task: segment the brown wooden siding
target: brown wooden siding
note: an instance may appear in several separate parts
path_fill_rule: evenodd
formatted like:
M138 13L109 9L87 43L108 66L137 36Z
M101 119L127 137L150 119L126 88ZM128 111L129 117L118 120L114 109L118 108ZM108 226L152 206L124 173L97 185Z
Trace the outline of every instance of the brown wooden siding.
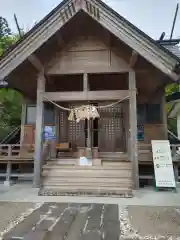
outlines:
M151 140L165 140L166 138L166 136L164 130L163 124L145 124L144 127L144 140L143 142L147 144L151 144Z

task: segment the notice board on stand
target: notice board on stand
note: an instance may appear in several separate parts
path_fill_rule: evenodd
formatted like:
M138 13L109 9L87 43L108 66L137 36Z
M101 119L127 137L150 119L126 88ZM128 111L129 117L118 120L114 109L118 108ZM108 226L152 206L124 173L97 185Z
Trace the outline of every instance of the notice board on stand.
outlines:
M156 187L161 188L176 188L173 166L171 153L170 144L168 140L153 140L151 141L152 145L153 159L154 165L155 177L156 183Z

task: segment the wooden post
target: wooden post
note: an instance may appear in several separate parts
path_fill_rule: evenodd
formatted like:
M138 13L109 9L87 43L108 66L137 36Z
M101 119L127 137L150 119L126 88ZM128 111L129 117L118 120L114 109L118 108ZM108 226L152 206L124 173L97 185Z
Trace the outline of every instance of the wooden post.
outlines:
M92 158L92 154L91 141L91 120L87 120L87 144L86 155L88 158ZM89 86L88 79L88 75L89 74L85 73L83 75L83 89L86 94L86 97L88 97Z
M133 70L129 72L129 88L130 92L129 107L129 114L130 132L129 137L130 135L129 151L130 155L130 159L132 162L133 170L133 174L134 188L137 189L139 188L139 174L138 157L137 138L137 111L136 92L137 94L136 87L136 78L135 73Z
M21 128L20 141L20 145L24 144L23 143L24 137L24 127L26 119L26 106L27 108L25 101L23 104L22 102L22 106L21 119Z
M88 75L89 74L85 73L83 75L83 91L87 93L89 89L88 79Z
M4 185L8 187L12 185L13 183L11 180L11 170L12 166L11 161L12 153L12 149L11 145L8 145L8 157L7 155L8 159L6 171L6 180L4 181Z
M8 158L10 159L12 156L12 146L10 145L8 145Z
M179 163L178 162L174 162L173 166L174 170L174 175L176 183L180 182L179 181L179 174L178 165Z
M162 115L162 120L164 131L165 138L168 139L168 130L167 119L166 104L165 106L166 102L165 97L165 93L163 90L163 94L161 104L161 113L162 111L161 117Z
M43 116L44 112L43 110L44 106L43 101L43 94L45 90L45 78L43 73L41 73L38 75L37 82L37 93L36 118L36 122L35 141L35 147L34 166L34 180L33 178L34 185L35 187L39 187L40 183L41 167L41 161L42 147L43 141L42 143L43 124Z
M177 134L179 140L180 138L180 114L178 114L177 117Z

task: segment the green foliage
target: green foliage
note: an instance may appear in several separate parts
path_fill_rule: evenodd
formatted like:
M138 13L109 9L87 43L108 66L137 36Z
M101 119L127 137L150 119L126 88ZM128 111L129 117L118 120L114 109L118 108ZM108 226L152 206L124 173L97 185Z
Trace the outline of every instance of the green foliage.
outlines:
M13 89L8 88L10 89L0 89L0 141L10 132L11 132L14 127L20 125L21 119L21 114L22 96L20 93ZM0 56L2 56L8 48L12 46L19 38L20 37L12 33L7 22L3 17L0 17Z
M171 84L166 87L166 96L173 94L171 93L179 92L179 85L180 84L174 83Z
M175 134L177 137L177 119L169 119L168 117L168 130L169 130ZM170 95L176 92L179 92L179 84L173 83L169 85L166 88L166 96ZM167 114L168 114L172 107L172 104L171 103L167 103L166 106Z
M15 126L20 125L21 108L22 102L22 95L18 92L16 90L10 89L0 89L0 101L3 106L3 107L1 111L1 122L8 126Z
M3 37L10 36L12 34L8 24L7 20L1 16L0 17L0 38Z
M14 35L12 36L8 36L0 37L0 56L2 56L8 48L17 42L18 38L18 36Z

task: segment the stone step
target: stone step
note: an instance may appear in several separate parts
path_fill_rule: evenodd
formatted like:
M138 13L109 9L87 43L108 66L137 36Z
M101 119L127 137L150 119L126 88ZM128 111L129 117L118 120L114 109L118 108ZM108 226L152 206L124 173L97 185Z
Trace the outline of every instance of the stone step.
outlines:
M115 178L106 178L86 177L82 178L77 176L76 178L72 177L65 177L67 176L61 177L57 177L51 176L53 177L46 177L46 176L42 178L43 181L47 181L55 182L60 181L62 183L68 183L68 184L73 182L80 183L87 183L96 184L97 182L100 183L119 183L126 182L131 183L132 181L132 179L130 178L121 178L123 177Z
M103 170L95 171L91 169L84 169L80 170L78 169L74 170L68 169L55 169L51 170L43 170L42 175L42 176L55 177L79 177L83 178L90 177L103 178L101 177L114 178L119 178L117 177L124 178L130 178L132 175L132 171L130 170Z
M113 182L99 182L99 181L93 184L90 182L84 182L82 178L81 182L78 182L75 180L71 182L63 182L59 179L58 181L53 181L46 179L48 180L44 180L42 185L45 186L57 186L61 188L62 186L65 187L66 185L67 189L69 187L71 188L73 186L79 186L83 187L84 185L84 188L87 187L99 188L104 187L123 187L132 188L132 181L126 181L125 179L123 183L123 181L119 183L118 181L111 183Z
M113 161L102 161L102 163L101 163L103 167L114 167L115 168L120 167L121 169L122 165L123 162ZM124 163L126 162L125 160Z
M39 191L38 195L43 196L86 196L86 197L88 196L93 197L91 196L98 197L116 197L121 198L119 197L126 198L132 198L133 196L132 190L130 189L122 189L122 188L118 190L104 189L71 189L73 190L65 189L51 188L45 187L41 187Z
M99 156L103 158L109 157L112 158L116 157L123 158L128 158L128 154L127 153L117 152L101 152L100 151Z
M119 161L118 166L114 166L113 163L107 163L106 165L102 166L77 166L79 165L73 166L62 166L55 161L48 161L46 165L43 166L43 169L46 170L51 170L55 169L62 170L74 170L72 171L81 170L94 170L92 171L101 170L132 170L132 166L131 162L120 162Z
M58 192L89 192L107 192L124 193L131 192L132 190L132 188L124 187L114 187L104 186L101 188L100 188L93 186L80 186L82 185L76 186L71 186L70 188L67 186L61 186L59 189L58 187L53 185L50 185L46 187L42 187L45 189L52 189L53 191L56 190Z
M61 165L72 165L76 164L76 159L70 158L66 158L68 159L64 158L62 159L52 159L46 163L48 164L46 165L56 165L54 164Z

